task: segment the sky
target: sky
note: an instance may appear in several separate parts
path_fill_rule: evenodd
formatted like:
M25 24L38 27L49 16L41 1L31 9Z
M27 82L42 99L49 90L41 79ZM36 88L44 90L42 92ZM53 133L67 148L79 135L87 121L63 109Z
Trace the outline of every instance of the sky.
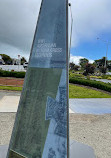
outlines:
M80 63L79 62L79 59L84 58L82 57L88 58L91 63L96 59L102 58L102 57L106 55L106 43L102 41L109 41L108 57L111 61L111 35L110 37L111 31L111 0L70 0L70 1L72 5L73 25L72 41L71 50L71 55L70 60L76 64ZM0 0L0 53L3 53L9 55L14 58L17 58L18 54L22 55L20 56L25 56L28 60L29 56L31 47L35 30L36 25L39 11L41 2L41 0L24 0L20 1L16 0ZM69 14L69 35L70 33L70 21L71 23L70 16L70 11ZM97 40L98 36L100 40Z

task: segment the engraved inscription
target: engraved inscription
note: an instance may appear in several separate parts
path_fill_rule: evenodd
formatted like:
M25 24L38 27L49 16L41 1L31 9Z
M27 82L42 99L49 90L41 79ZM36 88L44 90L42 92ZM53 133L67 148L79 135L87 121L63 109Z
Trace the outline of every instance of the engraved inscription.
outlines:
M57 53L55 52L60 53L62 52L62 48L58 48L56 44L57 43L50 43L48 42L44 39L39 39L37 45L37 54L35 51L34 56L39 58L40 56L40 58L43 57L49 57L47 58L51 57L50 58L52 57L52 53Z

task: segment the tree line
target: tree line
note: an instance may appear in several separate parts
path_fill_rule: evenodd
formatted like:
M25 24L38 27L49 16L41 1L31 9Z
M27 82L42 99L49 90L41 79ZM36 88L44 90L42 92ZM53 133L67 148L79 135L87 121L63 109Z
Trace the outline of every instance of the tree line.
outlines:
M3 64L6 65L18 65L19 61L22 66L23 64L23 63L27 62L26 58L25 57L21 57L20 60L18 59L11 58L11 57L5 54L0 54L2 61L3 59Z
M90 63L88 59L87 58L83 58L79 60L79 65L77 65L72 62L71 62L69 66L70 70L79 71L79 70L83 71L84 76L85 75L92 74L96 72L104 73L104 75L107 71L111 71L111 60L106 60L106 57L102 57L101 59L96 60L95 59L93 63Z

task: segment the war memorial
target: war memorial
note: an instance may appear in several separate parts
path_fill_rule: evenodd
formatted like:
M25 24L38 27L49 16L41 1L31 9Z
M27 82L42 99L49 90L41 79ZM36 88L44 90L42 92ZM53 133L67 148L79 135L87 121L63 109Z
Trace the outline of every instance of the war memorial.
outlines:
M36 29L31 52L29 64L21 96L18 110L14 127L8 151L7 158L63 158L68 157L69 152L68 127L68 40L68 16L68 0L43 0L42 2Z
M73 157L74 152L79 152L79 144L72 141L70 143L75 145L75 151L73 145L70 148L71 152L69 157L69 107L68 86L68 67L69 63L68 42L68 0L42 0L40 11L31 51L28 69L26 75L24 84L21 96L14 126L6 158L70 158L82 158L83 154L81 151L81 157L75 156ZM86 158L94 158L93 154L88 157L86 152ZM0 152L3 151L5 150L1 148ZM81 150L83 149L81 146Z

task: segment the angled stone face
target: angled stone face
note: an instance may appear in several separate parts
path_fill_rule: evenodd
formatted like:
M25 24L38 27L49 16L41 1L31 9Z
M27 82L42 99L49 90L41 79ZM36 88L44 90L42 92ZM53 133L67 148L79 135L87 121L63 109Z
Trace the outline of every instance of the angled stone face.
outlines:
M11 150L10 151L9 157L12 158L27 158L22 155L15 152Z
M43 0L42 3L37 26L33 43L28 69L26 75L22 93L20 99L19 106L13 131L8 151L7 158L41 158L67 158L68 152L67 146L68 146L68 92L68 61L67 30L67 10L68 4L67 0Z

